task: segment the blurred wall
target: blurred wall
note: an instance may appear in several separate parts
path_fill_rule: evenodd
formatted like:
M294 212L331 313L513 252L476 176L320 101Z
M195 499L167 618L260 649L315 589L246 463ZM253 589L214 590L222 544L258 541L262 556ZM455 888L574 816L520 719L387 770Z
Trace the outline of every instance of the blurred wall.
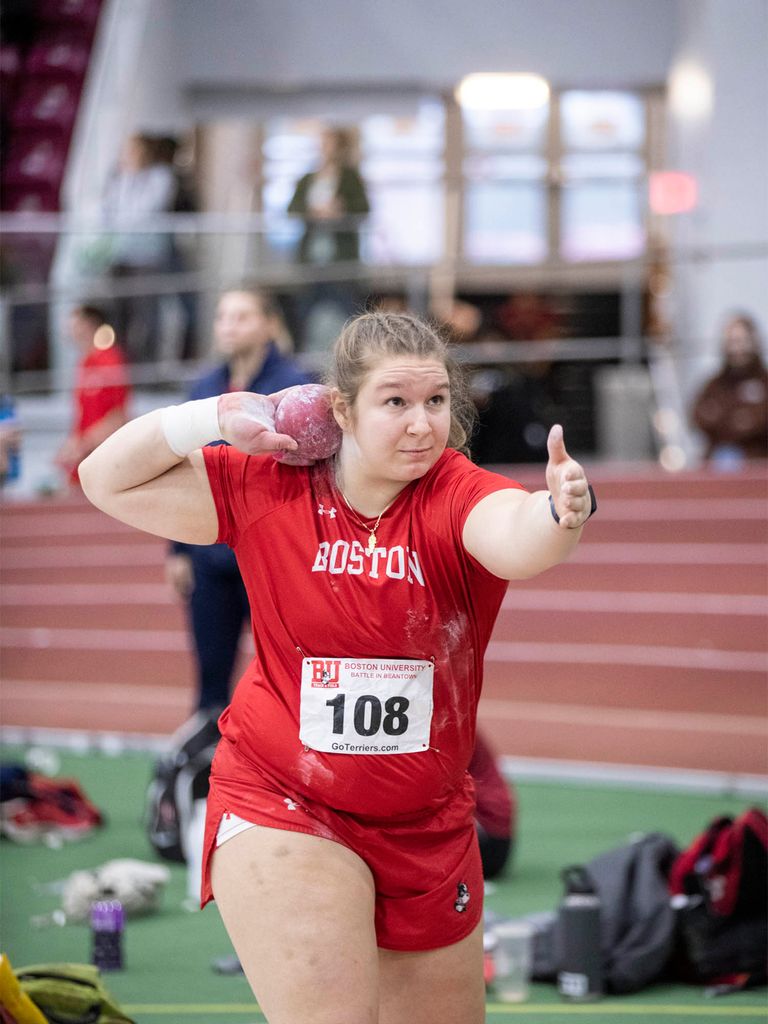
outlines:
M703 258L681 267L675 274L675 325L682 340L683 370L682 380L690 396L719 363L719 331L725 315L734 308L743 308L757 316L765 333L768 329L768 71L768 0L680 0L680 32L670 73L667 166L693 174L699 182L700 198L695 211L670 219L672 255L699 250Z
M257 106L262 100L253 90L328 89L332 91L369 86L399 88L411 85L429 89L451 89L464 74L475 71L529 70L541 73L557 86L657 85L665 80L676 35L677 7L675 0L426 0L388 0L386 4L360 3L355 0L289 0L281 3L259 0L162 0L174 4L176 27L175 51L177 72L191 105L209 110L250 92L250 103Z

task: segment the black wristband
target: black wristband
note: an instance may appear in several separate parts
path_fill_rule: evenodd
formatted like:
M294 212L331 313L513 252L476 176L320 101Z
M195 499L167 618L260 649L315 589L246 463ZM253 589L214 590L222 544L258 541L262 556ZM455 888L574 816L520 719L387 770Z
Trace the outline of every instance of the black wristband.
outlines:
M590 511L587 519L593 515L597 509L597 503L594 491L591 485L588 485L588 491L591 503ZM560 517L557 513L551 493L549 496L549 504L551 513L556 523L560 524Z

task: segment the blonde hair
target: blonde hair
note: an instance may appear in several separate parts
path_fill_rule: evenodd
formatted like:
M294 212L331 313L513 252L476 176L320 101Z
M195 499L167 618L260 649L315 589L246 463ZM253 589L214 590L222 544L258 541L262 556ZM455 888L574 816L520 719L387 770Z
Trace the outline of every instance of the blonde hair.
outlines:
M369 312L356 317L347 322L332 349L330 365L326 374L326 384L337 389L350 408L354 407L359 391L366 377L380 359L403 355L437 360L443 363L449 378L451 418L448 446L469 454L469 442L475 422L476 414L463 373L450 354L448 347L435 326L415 315L380 312Z

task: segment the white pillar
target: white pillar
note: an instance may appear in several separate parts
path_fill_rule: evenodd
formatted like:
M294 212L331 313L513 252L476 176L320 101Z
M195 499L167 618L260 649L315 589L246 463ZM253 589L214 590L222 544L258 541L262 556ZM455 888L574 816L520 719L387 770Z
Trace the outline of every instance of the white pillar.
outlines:
M710 375L719 361L719 334L725 315L736 308L753 314L768 333L768 0L679 0L680 26L677 51L671 67L668 85L668 131L667 168L691 173L699 184L699 203L692 212L671 217L668 224L675 290L673 318L684 398L689 401L705 377ZM699 257L691 261L675 262L693 249Z

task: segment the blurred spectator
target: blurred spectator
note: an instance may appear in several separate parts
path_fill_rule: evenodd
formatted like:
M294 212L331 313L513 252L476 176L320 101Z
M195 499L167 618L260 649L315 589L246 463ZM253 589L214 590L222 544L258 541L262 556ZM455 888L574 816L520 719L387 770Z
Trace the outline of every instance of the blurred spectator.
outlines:
M113 232L110 255L110 274L120 282L129 283L131 279L168 271L173 267L172 241L169 233L139 229L150 227L153 215L172 211L177 191L177 182L171 167L158 161L154 142L148 135L136 134L128 139L123 148L117 170L108 182L103 201L104 224ZM159 326L159 298L157 294L119 296L116 302L116 328L132 361L144 361L155 355Z
M198 211L199 203L195 183L188 167L183 166L178 159L180 147L178 139L170 136L159 136L152 142L156 163L169 167L174 179L174 192L170 210L174 213L193 213ZM196 328L198 316L197 294L193 291L183 291L177 294L183 317L183 327L175 355L182 359L192 358L196 352ZM181 239L169 235L169 269L174 273L188 273L194 266L194 250L188 246L184 246Z
M369 206L365 185L354 161L353 135L348 131L336 127L324 130L321 139L321 160L317 169L305 175L299 180L288 208L288 213L301 215L305 221L305 230L299 246L298 258L301 262L321 264L359 260L359 236L355 226L343 222L347 218L368 213Z
M12 397L6 394L0 394L0 487L19 478L20 462L21 431L16 414L15 404Z
M476 305L460 299L454 299L447 307L436 311L440 321L451 342L459 345L478 340L483 321L482 311Z
M199 205L196 186L189 169L179 163L179 157L180 145L179 140L171 136L159 136L152 138L150 144L154 153L154 159L156 163L167 166L173 175L175 187L171 208L172 212L187 213L193 213L198 211Z
M339 263L356 263L359 259L359 233L354 218L368 213L370 208L364 181L355 164L353 134L339 128L328 128L322 134L320 163L316 170L303 176L298 182L287 211L303 218L305 226L296 257L301 264L323 266ZM310 283L299 306L304 349L322 348L328 345L345 319L354 312L360 300L359 290L352 281L335 280Z
M492 879L502 873L514 851L517 816L517 804L514 791L501 774L494 753L479 730L476 735L475 746L468 770L473 779L476 799L475 820L481 855L484 880Z
M692 411L693 423L707 438L705 458L714 464L726 468L736 468L747 459L768 458L768 370L763 359L761 340L757 325L752 317L743 314L731 317L724 327L722 343L723 362L719 371L704 387L695 400Z
M199 546L175 542L171 544L166 562L166 577L177 597L187 603L197 665L196 710L222 709L229 703L232 680L242 628L249 616L248 600L234 554L226 544ZM262 289L243 288L227 291L219 299L214 322L215 351L222 362L193 385L188 399L208 398L230 391L252 391L262 394L269 394L308 380L293 360L281 352L276 338L283 328L279 310L272 296Z
M537 380L506 368L500 369L478 369L471 375L470 382L472 396L478 412L478 425L471 444L473 460L482 465L539 462L547 455L546 443L549 427L555 418L548 396Z
M495 367L479 367L470 374L470 387L478 414L477 428L472 440L473 460L480 464L498 464L538 462L546 458L547 423L553 419L552 405L544 380L552 364L547 360L500 365ZM496 328L511 340L534 341L556 337L559 330L558 318L548 301L532 293L520 293L509 297L495 312L493 318ZM479 341L484 335L483 314L479 306L457 299L441 317L452 340L460 345Z
M522 292L511 295L496 311L496 321L502 333L511 340L530 341L557 338L561 332L560 318L550 299L531 292Z
M113 432L127 421L131 391L124 356L116 340L114 330L101 310L91 305L80 305L71 314L69 328L71 338L81 354L73 392L74 408L72 430L55 456L56 464L66 471L70 485L78 482L77 465Z

